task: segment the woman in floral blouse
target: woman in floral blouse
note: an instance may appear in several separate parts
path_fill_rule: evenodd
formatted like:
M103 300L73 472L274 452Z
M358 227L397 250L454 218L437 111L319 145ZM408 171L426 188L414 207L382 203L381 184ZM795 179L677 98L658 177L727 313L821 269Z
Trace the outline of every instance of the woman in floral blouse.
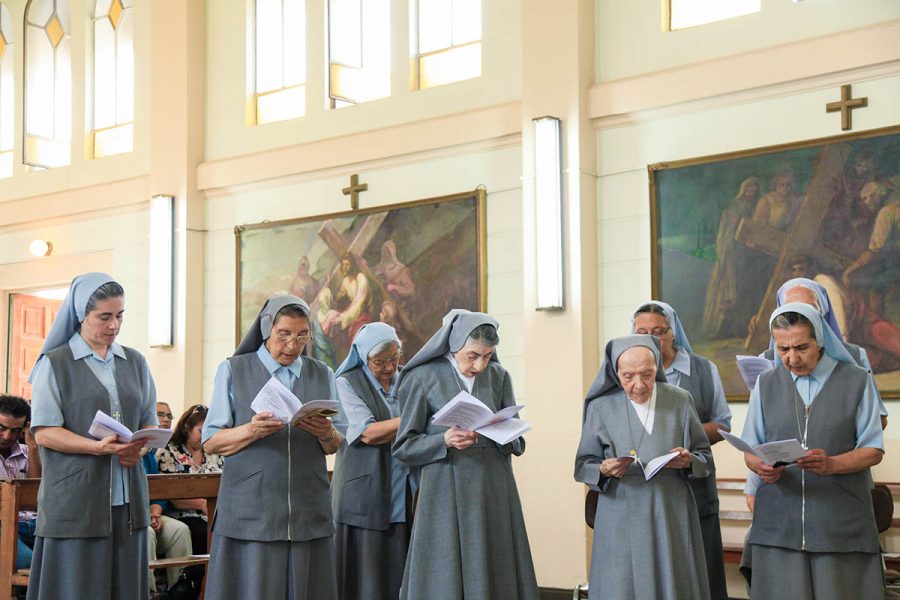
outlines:
M168 445L157 452L160 473L216 473L222 471L223 459L220 455L204 453L201 442L201 432L207 413L207 407L199 403L189 408L180 418ZM184 499L171 501L165 514L186 523L191 531L192 542L194 553L207 554L207 508L205 499Z

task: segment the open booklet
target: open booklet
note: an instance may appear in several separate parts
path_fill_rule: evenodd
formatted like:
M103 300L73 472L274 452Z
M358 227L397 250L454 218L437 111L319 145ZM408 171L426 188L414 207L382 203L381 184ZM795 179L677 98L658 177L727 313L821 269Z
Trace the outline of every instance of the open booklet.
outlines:
M783 466L792 464L807 454L807 451L797 439L790 439L765 443L753 448L741 438L729 432L719 429L719 434L733 446L743 452L752 454L758 457L766 464L772 466Z
M638 457L629 455L616 458L619 460L635 460L638 466L643 470L646 482L652 478L663 468L670 462L679 455L679 452L674 451L655 458L651 460L645 465Z
M748 389L752 392L760 375L764 372L774 367L773 361L760 356L737 355L736 360L738 369Z
M340 403L334 400L313 400L303 403L279 380L273 375L258 393L252 402L251 407L256 413L271 412L275 418L287 424L291 424L304 417L314 415L325 417L331 417L338 414Z
M95 415L89 430L90 435L100 439L115 435L124 443L140 440L145 440L145 446L152 448L163 448L168 442L173 433L173 429L159 428L142 429L133 433L128 427L98 409Z
M433 416L433 423L440 426L453 427L471 431L476 431L501 445L506 444L519 437L531 429L531 425L515 417L524 405L515 405L504 408L495 413L482 402L467 392L462 390Z

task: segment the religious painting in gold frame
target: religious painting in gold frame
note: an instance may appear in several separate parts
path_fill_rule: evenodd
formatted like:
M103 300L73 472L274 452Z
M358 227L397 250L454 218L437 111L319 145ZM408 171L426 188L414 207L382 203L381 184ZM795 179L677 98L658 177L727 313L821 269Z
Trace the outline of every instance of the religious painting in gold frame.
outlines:
M486 310L486 191L480 190L363 210L354 210L315 217L235 226L237 278L236 283L236 341L243 337L268 296L290 292L311 304L313 340L306 351L335 368L346 356L355 333L367 322L382 321L395 326L403 344L403 355L409 359L440 326L442 317L452 308Z
M810 277L826 287L845 340L866 348L882 397L900 399L900 127L892 127L763 148L650 165L652 296L673 305L684 323L693 351L716 362L729 400L746 400L750 395L737 370L734 356L760 353L769 346L768 318L774 308L777 289L790 277Z

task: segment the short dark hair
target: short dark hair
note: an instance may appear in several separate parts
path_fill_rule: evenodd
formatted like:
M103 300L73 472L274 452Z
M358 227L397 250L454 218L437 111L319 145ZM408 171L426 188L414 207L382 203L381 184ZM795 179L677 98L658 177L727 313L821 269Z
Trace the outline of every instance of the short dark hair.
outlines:
M31 411L30 404L23 397L12 395L0 394L0 414L8 415L14 418L18 418L25 417L26 421L30 421Z
M304 310L302 306L298 304L288 304L280 309L276 314L273 320L273 327L281 316L297 318L304 318L309 319L308 313Z
M493 325L485 323L475 328L469 335L467 339L487 346L494 347L499 344L500 340L497 330Z
M801 314L796 312L785 312L776 316L773 320L771 326L772 330L778 329L780 330L787 329L794 326L808 326L811 337L815 338L815 328L813 324L808 318Z
M658 314L664 317L668 324L669 316L665 310L659 305L654 303L647 303L640 306L634 313L633 317L636 317L637 315L647 313Z
M202 404L195 404L187 409L180 417L174 429L170 439L170 443L177 446L184 445L187 439L189 430L206 419L208 408Z
M99 287L93 292L88 301L85 308L85 315L96 308L96 304L103 300L120 297L124 296L124 289L119 283L112 281L104 284Z

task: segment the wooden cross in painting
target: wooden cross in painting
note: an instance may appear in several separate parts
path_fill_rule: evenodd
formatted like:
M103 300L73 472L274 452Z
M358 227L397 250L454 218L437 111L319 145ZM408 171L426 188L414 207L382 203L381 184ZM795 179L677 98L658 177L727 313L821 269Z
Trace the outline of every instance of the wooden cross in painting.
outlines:
M343 195L349 195L351 200L351 210L358 210L359 206L359 193L368 190L368 184L360 184L358 174L352 174L350 181L350 186L342 189Z
M855 99L851 98L851 85L847 84L841 86L841 100L827 103L826 108L826 113L836 112L841 111L841 127L843 131L852 130L852 109L867 107L868 98L864 97Z
M770 334L767 325L768 319L776 305L776 292L785 280L785 273L793 256L803 254L816 257L818 261L840 266L841 270L853 261L819 244L819 234L834 194L832 184L833 176L842 170L849 154L849 147L828 146L823 152L821 159L808 187L803 201L787 234L747 219L742 219L735 234L737 241L778 257L773 273L756 316L757 327L745 340L744 347L757 353L767 346Z
M338 259L337 263L316 291L314 303L318 303L318 294L323 288L328 287L335 276L339 276L342 256L348 253L357 259L357 267L381 293L383 298L391 297L377 275L373 273L365 262L358 259L363 255L383 222L387 217L387 211L369 214L352 240L348 243L330 220L323 223L317 233ZM397 315L407 332L421 345L426 340L413 323L398 304L397 309Z

